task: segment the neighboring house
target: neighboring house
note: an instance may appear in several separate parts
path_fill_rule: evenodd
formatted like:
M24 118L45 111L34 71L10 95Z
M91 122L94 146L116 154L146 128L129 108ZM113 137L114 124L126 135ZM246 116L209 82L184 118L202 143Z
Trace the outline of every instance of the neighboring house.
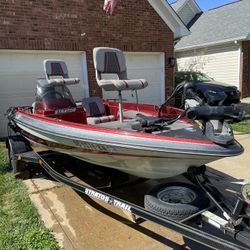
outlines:
M198 70L206 73L218 81L225 82L229 84L237 86L242 93L242 97L246 97L250 95L250 15L250 0L241 0L209 10L203 13L193 14L193 18L187 23L187 27L190 27L191 35L184 37L175 45L175 55L177 58L178 70ZM179 3L179 9L181 4L190 6L196 4L194 0L178 0L175 4ZM183 16L181 11L176 10L180 17L186 20L186 15Z
M143 102L159 103L164 101L166 93L170 93L173 87L173 67L168 63L174 55L173 40L189 33L189 32L178 16L164 0L133 0L119 1L113 16L107 16L102 9L104 0L97 0L83 1L75 0L35 1L30 0L26 1L0 1L1 12L0 23L0 133L0 138L6 135L6 121L3 114L9 106L30 105L34 101L35 85L36 78L44 77L42 62L45 58L64 59L68 65L70 75L81 79L81 84L77 86L70 86L75 100L80 100L84 97L96 95L102 96L102 92L96 82L92 54L93 48L98 46L115 47L126 52L128 71L128 76L146 78L149 83L149 87L139 93Z

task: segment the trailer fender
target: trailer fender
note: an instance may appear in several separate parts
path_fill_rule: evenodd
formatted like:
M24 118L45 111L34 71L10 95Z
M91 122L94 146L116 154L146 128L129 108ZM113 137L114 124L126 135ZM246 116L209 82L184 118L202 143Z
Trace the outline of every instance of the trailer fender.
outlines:
M9 164L12 169L14 174L17 174L23 171L27 168L27 164L18 159L18 154L24 153L25 152L32 151L32 149L29 142L22 136L20 135L15 135L13 136L9 136L6 141L6 146L8 150Z

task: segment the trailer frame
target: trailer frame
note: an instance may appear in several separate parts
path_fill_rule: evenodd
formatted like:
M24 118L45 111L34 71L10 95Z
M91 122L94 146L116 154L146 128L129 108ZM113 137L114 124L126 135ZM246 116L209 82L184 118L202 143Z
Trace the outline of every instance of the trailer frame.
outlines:
M9 135L6 141L6 147L8 148L10 163L14 170L15 174L27 171L30 163L35 164L39 164L54 179L69 186L75 190L94 199L100 200L110 205L130 213L135 218L134 222L136 223L139 218L147 220L172 230L196 242L213 249L249 249L250 243L250 229L247 225L245 228L239 225L241 219L240 215L245 202L239 195L232 214L226 216L230 217L227 221L214 213L213 211L221 209L223 213L225 210L221 205L222 202L220 193L218 192L216 199L212 190L208 188L199 180L198 176L203 176L203 182L209 181L205 175L206 168L204 166L197 170L197 168L190 168L187 178L195 184L203 188L210 199L214 204L207 209L201 211L181 221L175 221L155 214L131 202L127 201L96 188L90 187L86 185L75 182L55 170L48 162L46 158L55 156L59 157L63 157L63 154L51 151L35 152L32 148L29 141L24 138L21 134L17 134L13 135ZM198 219L202 223L209 223L222 231L225 235L229 235L234 242L231 242L224 239L208 233L192 226L192 222Z

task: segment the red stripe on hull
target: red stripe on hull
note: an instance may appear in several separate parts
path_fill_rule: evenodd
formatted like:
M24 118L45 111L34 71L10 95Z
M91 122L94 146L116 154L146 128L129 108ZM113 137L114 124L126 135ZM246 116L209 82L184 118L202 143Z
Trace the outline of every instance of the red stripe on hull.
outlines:
M122 136L131 136L139 138L145 138L155 140L180 142L200 144L213 145L214 143L210 141L206 141L193 139L179 138L164 136L154 135L146 133L142 133L123 131L114 129L110 129L108 128L91 126L84 124L78 124L66 121L60 120L54 120L53 118L45 117L40 115L27 113L21 110L17 110L17 115L18 113L20 114L27 117L42 121L47 123L59 125L64 126L71 128L75 128L83 130L96 132L112 134L118 134Z

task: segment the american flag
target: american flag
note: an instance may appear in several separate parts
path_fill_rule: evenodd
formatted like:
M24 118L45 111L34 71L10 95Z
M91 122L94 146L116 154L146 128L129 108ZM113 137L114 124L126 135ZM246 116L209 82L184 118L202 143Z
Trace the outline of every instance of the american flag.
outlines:
M104 3L103 9L107 14L111 16L113 13L115 7L116 7L118 0L105 0Z

